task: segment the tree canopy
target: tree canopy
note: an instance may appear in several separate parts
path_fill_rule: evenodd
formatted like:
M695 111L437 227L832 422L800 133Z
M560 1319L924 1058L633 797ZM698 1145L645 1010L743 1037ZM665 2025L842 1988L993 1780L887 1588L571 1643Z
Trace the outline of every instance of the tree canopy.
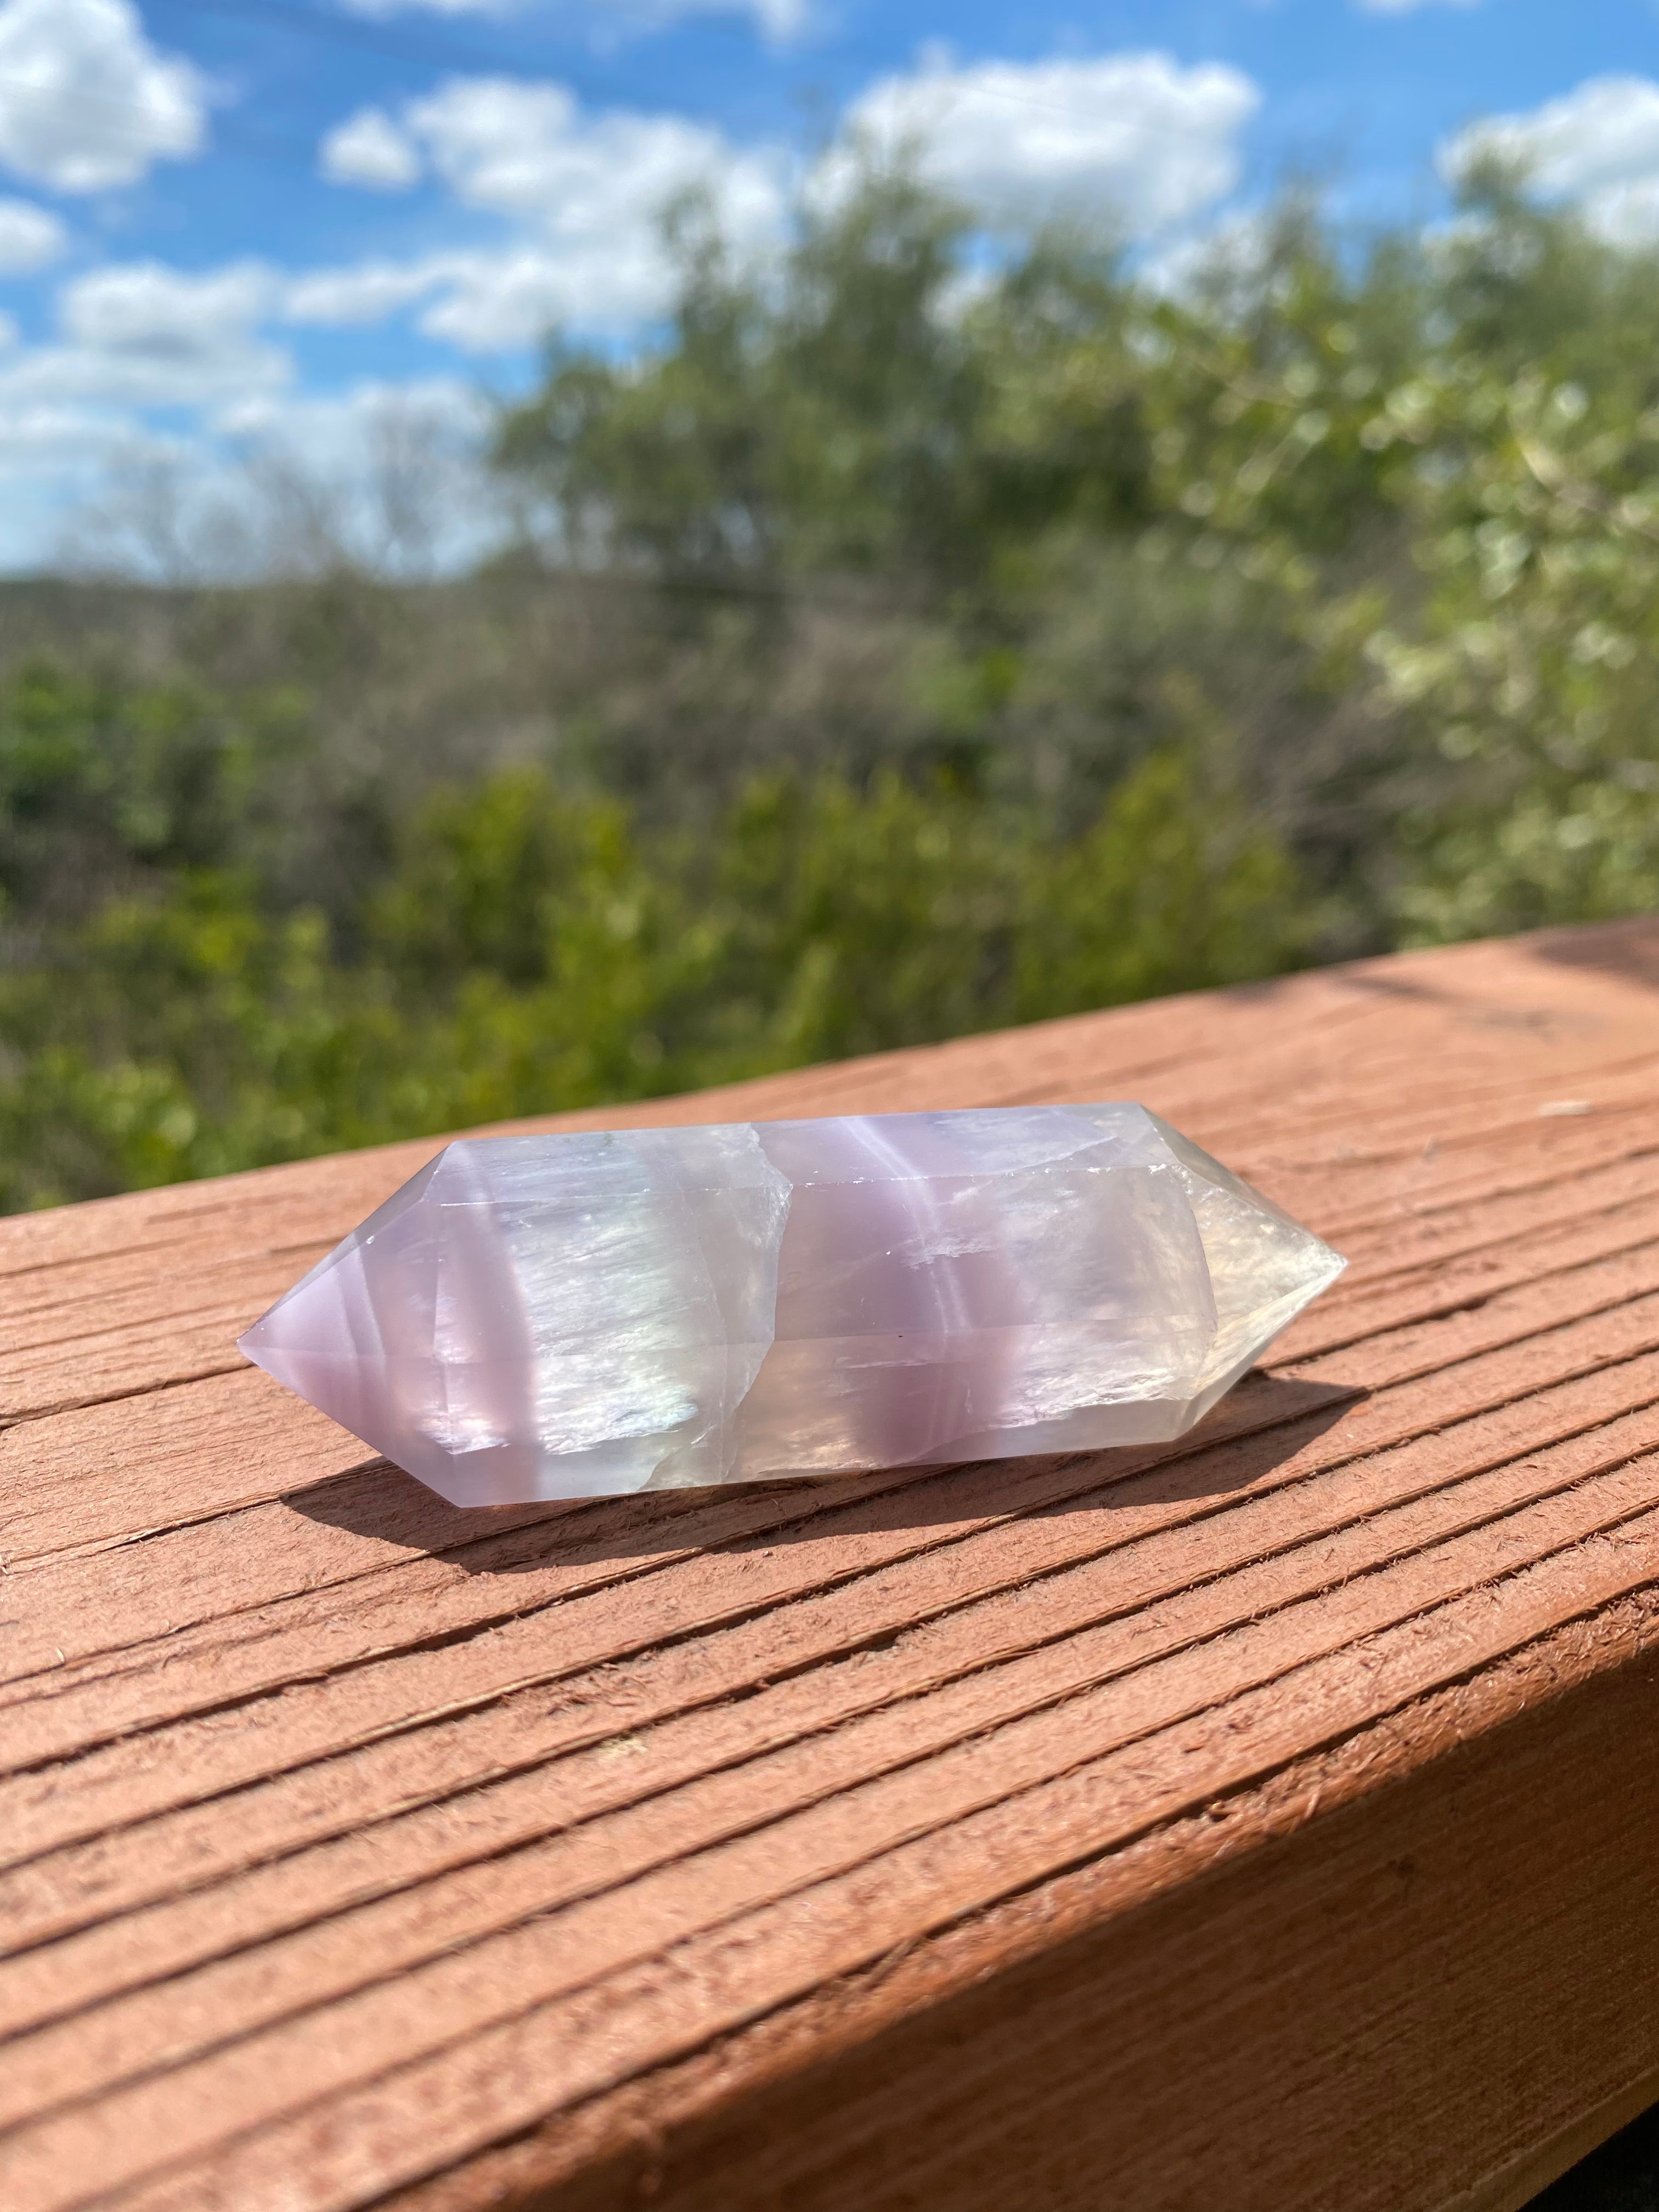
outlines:
M1152 266L1076 234L990 239L902 170L873 171L834 204L808 199L780 261L743 264L696 201L669 214L683 283L674 315L629 358L551 343L537 389L500 415L494 459L524 533L479 575L416 591L348 574L167 596L86 651L41 632L0 667L0 1199L18 1206L511 1114L617 1098L1378 949L1650 907L1659 876L1659 254L1606 241L1498 171L1472 176L1449 222L1356 237L1298 192L1181 266Z

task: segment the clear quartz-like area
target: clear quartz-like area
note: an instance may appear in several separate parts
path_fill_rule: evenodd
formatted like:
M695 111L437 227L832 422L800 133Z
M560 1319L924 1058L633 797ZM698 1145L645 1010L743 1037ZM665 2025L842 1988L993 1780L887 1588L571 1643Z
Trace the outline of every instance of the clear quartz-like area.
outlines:
M1166 1440L1192 1425L1345 1263L1337 1254L1143 1107L1103 1103L456 1141L272 1307L240 1341L249 1358L456 1504L489 1504Z

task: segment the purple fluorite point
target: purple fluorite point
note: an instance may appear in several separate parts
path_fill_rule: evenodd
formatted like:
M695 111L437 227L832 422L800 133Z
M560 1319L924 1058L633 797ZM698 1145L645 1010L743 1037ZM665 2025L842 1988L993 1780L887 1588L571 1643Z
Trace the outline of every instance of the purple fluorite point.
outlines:
M449 1146L270 1310L240 1341L247 1356L373 1447L459 1504L484 1504L1158 1441L1189 1427L1344 1265L1339 1255L1143 1108L1107 1103L465 1140Z

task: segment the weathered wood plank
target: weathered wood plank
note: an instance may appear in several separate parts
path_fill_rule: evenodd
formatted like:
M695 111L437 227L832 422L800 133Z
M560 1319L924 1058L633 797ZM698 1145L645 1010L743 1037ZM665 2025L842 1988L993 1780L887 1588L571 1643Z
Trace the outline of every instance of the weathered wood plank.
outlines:
M1613 1957L1614 1916L1656 1902L1643 1820L1659 1815L1659 1755L1618 1751L1613 1717L1651 1711L1659 1591L1659 927L1629 926L1370 964L647 1104L629 1121L1138 1094L1345 1245L1352 1270L1195 1437L1159 1449L471 1515L447 1507L236 1361L236 1329L428 1155L420 1144L0 1224L0 2199L9 2212L346 2212L397 2196L413 2212L652 2202L692 2207L1097 2206L1324 2204L1401 2207L1514 2203L1659 2072L1659 2029L1583 1966Z

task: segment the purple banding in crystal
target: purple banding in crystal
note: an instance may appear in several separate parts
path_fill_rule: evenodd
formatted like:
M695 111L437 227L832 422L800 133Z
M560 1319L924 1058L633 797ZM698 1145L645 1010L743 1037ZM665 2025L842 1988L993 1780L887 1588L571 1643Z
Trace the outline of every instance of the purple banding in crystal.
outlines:
M1189 1427L1343 1263L1337 1254L1143 1108L1113 1104L1020 1108L459 1141L451 1145L289 1292L240 1340L246 1354L373 1447L459 1504L493 1504L1160 1441Z

